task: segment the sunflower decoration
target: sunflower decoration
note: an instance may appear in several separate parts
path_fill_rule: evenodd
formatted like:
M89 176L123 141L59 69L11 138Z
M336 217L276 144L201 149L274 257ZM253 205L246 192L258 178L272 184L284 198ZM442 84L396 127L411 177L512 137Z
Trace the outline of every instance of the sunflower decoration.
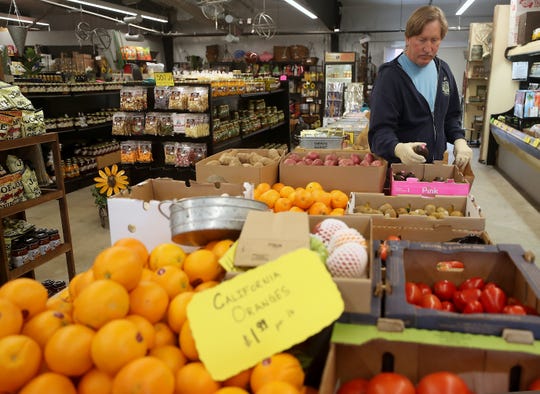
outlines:
M119 170L117 165L113 164L111 168L105 167L101 170L99 170L99 177L94 177L95 186L92 192L95 198L96 205L101 206L106 206L106 198L127 188L129 183L124 170Z

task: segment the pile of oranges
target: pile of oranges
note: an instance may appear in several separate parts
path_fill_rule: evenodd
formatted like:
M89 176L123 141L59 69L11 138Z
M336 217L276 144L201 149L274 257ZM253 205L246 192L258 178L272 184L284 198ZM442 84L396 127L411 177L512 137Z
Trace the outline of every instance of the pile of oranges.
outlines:
M275 212L283 212L287 211L300 212L306 212L312 215L344 215L348 202L348 197L346 193L340 190L325 191L319 182L313 181L308 183L305 187L294 187L277 182L272 185L268 183L259 183L254 190L254 199L264 202Z
M316 391L304 386L304 373L299 361L289 353L279 353L224 381L215 381L200 360L187 315L187 305L196 293L215 286L222 280L224 272L218 261L234 242L230 240L215 241L187 255L179 245L167 243L159 245L149 253L143 243L133 238L124 238L99 253L90 269L75 276L65 290L50 298L45 287L38 281L28 278L19 278L8 282L0 287L0 394L128 394L249 394L304 394Z

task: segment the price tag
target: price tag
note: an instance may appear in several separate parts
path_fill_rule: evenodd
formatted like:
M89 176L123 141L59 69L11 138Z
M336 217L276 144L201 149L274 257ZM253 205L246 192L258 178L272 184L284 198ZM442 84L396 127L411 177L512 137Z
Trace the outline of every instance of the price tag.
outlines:
M170 72L156 72L154 73L154 77L156 84L156 86L174 86L174 81L173 74Z
M256 364L260 361L276 353L281 352L317 333L339 318L345 307L339 291L325 266L316 253L306 249L298 249L274 260L240 274L229 280L195 295L187 308L187 314L200 358L213 378L218 381L226 379Z
M529 136L525 136L523 139L524 142L528 144L531 142L531 137Z
M535 148L539 148L538 147L540 144L540 140L539 138L535 138L531 143L531 146L532 144Z

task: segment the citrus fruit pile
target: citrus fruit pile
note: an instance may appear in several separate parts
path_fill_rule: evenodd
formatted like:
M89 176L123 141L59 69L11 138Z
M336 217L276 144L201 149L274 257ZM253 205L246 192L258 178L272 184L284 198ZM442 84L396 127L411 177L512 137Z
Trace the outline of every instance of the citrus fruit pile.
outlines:
M298 359L287 353L279 353L224 381L215 381L200 360L187 315L187 305L195 294L218 284L223 277L224 272L218 261L234 242L230 240L215 241L187 255L179 245L168 243L160 244L149 253L143 243L133 238L124 238L99 253L90 269L75 276L65 290L50 298L45 287L38 281L28 278L19 278L8 282L0 287L0 393L41 394L45 393L66 394L196 394L230 394L307 393L304 383L304 372Z
M277 182L272 185L268 183L259 183L254 190L254 199L264 202L275 212L283 212L287 211L300 212L306 212L312 215L344 215L348 202L348 196L345 192L336 189L329 191L324 190L320 183L313 181L308 183L305 187L294 187Z

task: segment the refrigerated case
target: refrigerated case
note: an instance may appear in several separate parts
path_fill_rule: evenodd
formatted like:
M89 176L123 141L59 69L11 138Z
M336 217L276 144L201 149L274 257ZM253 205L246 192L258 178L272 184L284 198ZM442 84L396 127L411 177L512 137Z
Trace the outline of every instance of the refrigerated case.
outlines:
M344 107L344 93L348 84L356 80L355 66L356 56L356 52L327 52L325 55L324 74L325 82L325 105L324 118L338 118L343 115Z

